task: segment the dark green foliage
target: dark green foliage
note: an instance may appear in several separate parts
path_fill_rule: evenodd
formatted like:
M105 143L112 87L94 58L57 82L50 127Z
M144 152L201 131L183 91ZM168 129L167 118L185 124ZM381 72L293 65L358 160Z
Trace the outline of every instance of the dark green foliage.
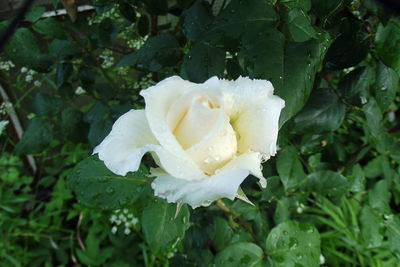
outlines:
M0 105L0 235L1 266L247 266L334 266L380 266L397 267L400 260L400 133L399 129L400 85L400 17L373 0L356 1L334 0L235 0L228 1L160 0L93 0L94 11L79 12L74 23L66 16L42 18L46 8L39 6L32 8L0 53L0 82L12 102ZM112 173L92 151L110 131L115 120L131 109L143 109L146 105L138 92L173 74L199 84L212 77L235 79L241 76L272 81L275 93L286 101L280 118L277 154L262 164L268 187L261 189L251 174L241 185L240 194L245 193L252 205L237 199L233 201L224 199L205 208L169 203L154 196L149 170L157 165L148 154L144 156L139 170L124 177ZM15 109L24 130L21 137L14 131L7 110ZM0 31L4 30L8 22L0 22ZM34 155L35 164L32 168L32 159L24 155ZM10 121L2 132L3 121Z

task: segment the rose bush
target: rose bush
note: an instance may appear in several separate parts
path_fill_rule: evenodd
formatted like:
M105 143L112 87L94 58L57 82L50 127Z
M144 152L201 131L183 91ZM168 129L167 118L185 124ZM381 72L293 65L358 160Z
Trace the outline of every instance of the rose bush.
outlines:
M250 174L257 177L262 187L267 186L261 170L261 163L276 154L279 116L285 102L273 93L274 89L271 83L265 80L253 80L241 77L234 81L223 80L213 77L202 84L196 84L174 76L164 80L140 93L145 98L145 110L131 110L120 117L114 124L110 133L94 150L110 171L123 176L128 172L138 170L141 159L145 153L150 151L159 168L150 170L156 178L152 183L155 195L165 199L169 202L187 203L193 207L208 206L212 201L225 197L231 199L235 197L243 180Z

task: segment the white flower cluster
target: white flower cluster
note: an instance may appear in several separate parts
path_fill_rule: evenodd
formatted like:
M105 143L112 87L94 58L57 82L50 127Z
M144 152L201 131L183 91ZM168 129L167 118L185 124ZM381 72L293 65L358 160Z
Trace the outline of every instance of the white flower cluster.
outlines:
M22 67L20 71L22 73L26 73L25 80L28 83L32 82L34 78L34 74L35 76L37 73L36 71L29 69L25 67ZM42 85L41 81L37 80L34 81L34 86L39 87Z
M75 91L75 94L78 95L82 95L86 93L86 89L85 91L81 86L78 86Z
M110 50L104 50L100 56L99 57L104 60L103 61L101 65L102 67L103 68L107 68L105 69L112 67L114 65L115 59L113 56L113 52Z
M141 79L133 84L133 88L136 89L147 88L155 84L155 83L152 79L152 74L150 73L146 75L140 78Z
M6 127L9 123L9 121L7 120L1 120L0 123L0 134L1 136Z
M126 235L129 235L132 231L137 223L138 223L138 219L131 213L130 213L128 209L123 209L122 211L120 210L115 210L109 219L112 225L111 232L114 234L116 234L120 225L124 227L124 231L122 232Z
M296 201L296 207L297 205L296 212L299 214L301 214L304 210L306 207L305 205Z
M0 106L0 115L6 115L8 112L8 108L9 110L12 106L12 103L10 102L3 102Z
M3 70L8 71L12 68L15 67L14 63L11 61L0 61L0 70Z
M147 35L143 37L139 36L137 38L133 39L131 39L127 40L127 43L128 47L133 49L137 50L141 48L148 38L148 35Z
M120 14L118 10L119 9L119 5L117 4L115 4L112 8L102 13L95 13L91 16L88 19L88 24L91 25L101 23L104 19L109 18L115 20L119 18L120 18Z

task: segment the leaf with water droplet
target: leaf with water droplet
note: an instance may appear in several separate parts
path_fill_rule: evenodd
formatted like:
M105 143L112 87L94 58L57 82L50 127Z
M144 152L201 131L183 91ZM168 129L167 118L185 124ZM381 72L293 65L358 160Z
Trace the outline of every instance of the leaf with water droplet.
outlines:
M305 266L319 266L319 257L321 252L320 247L320 237L318 231L311 225L295 221L286 221L273 228L267 238L265 249L271 260L278 266L297 266L297 264ZM308 231L303 231L303 229L308 229Z
M95 207L103 209L113 209L122 208L133 203L140 195L143 189L146 184L147 178L144 173L138 172L132 173L128 173L125 177L116 175L107 169L103 162L98 159L97 156L92 156L80 162L74 169L67 179L68 185L77 195L79 201L84 205L90 207Z

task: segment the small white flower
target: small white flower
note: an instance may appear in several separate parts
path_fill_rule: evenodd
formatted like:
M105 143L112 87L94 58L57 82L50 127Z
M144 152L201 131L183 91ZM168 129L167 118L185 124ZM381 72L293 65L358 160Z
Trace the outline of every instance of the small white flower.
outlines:
M33 80L33 76L32 75L28 75L25 77L25 81L29 83L30 82Z
M27 74L28 72L28 75L32 75L36 74L36 71L32 70L28 70Z
M113 226L111 229L111 231L114 235L116 233L118 229L117 226Z
M112 215L110 218L110 222L112 223L116 221L117 219L116 215Z
M116 225L120 225L122 221L118 219L115 221Z
M133 218L133 214L129 213L131 214L129 214L126 216L130 219Z
M123 213L126 214L129 212L128 209L123 209Z
M138 223L138 219L136 218L132 218L131 223L132 225L136 225Z
M29 70L25 67L22 67L20 71L21 73L25 73Z
M125 235L129 235L131 232L132 231L128 228L125 228L124 233Z
M43 84L39 81L37 79L34 83L34 86L39 87Z
M77 95L81 95L86 93L86 91L80 86L78 86L75 91L76 96Z
M125 224L124 224L126 228L127 228L131 227L131 223L129 222L125 222Z
M320 258L320 263L321 265L325 263L325 257L321 254L320 253L320 257L319 260Z

